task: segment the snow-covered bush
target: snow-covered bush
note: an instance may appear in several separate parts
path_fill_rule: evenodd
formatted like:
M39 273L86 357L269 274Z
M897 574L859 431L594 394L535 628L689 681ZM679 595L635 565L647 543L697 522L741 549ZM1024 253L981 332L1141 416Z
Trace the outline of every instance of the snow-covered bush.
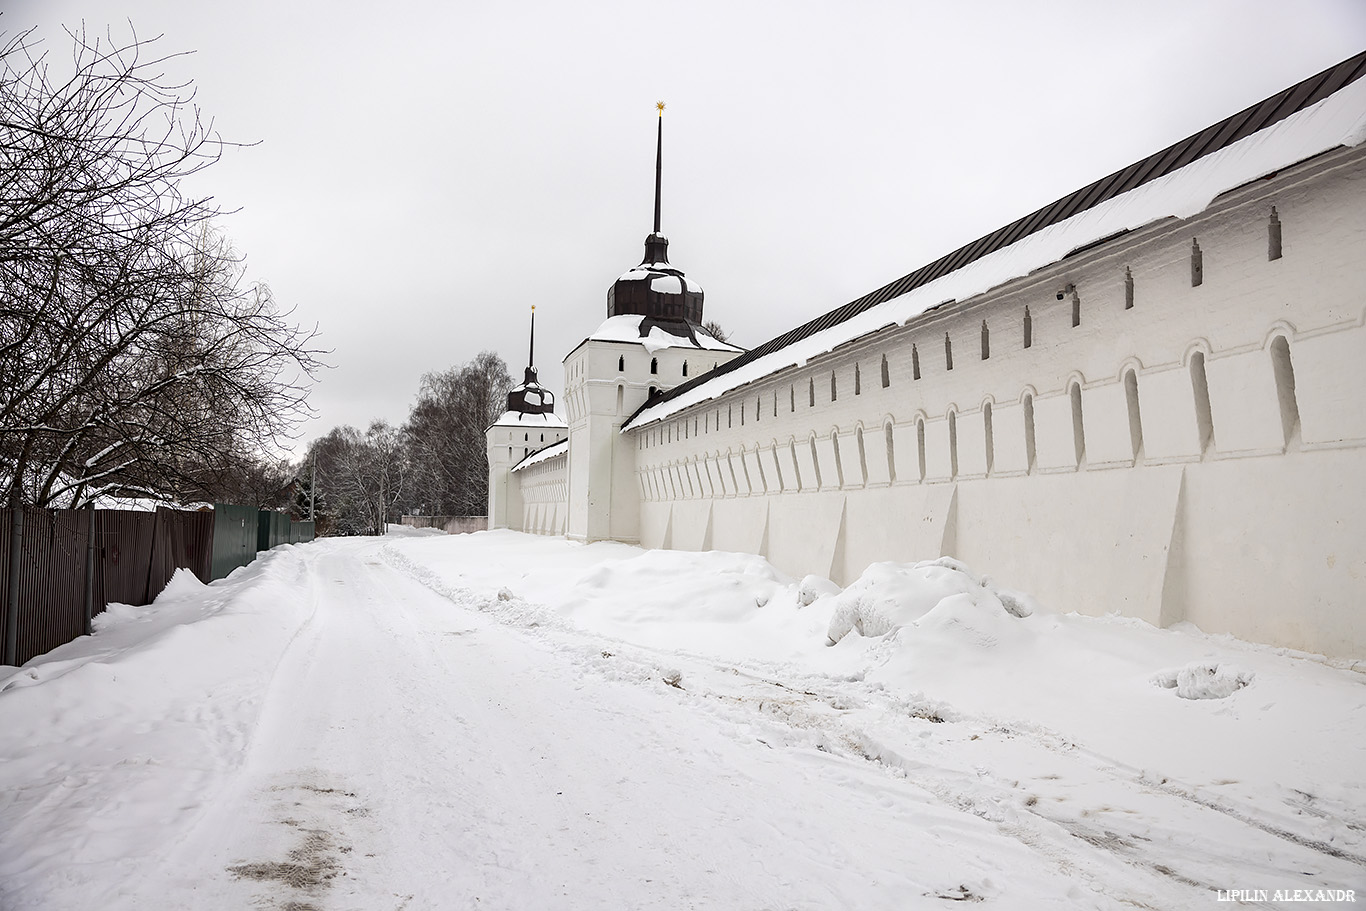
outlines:
M1186 699L1208 699L1225 698L1251 683L1255 674L1251 672L1215 662L1196 662L1177 669L1163 671L1153 676L1152 681L1157 686L1176 690L1177 696Z
M927 629L935 628L951 632L968 633L971 639L983 646L994 645L999 635L998 625L1032 614L1036 606L1030 597L1018 593L997 591L987 580L979 578L957 560L946 558L912 564L886 562L872 565L838 597L827 635L829 644L835 644L851 631L870 637L882 636L911 624Z
M807 575L800 582L798 588L798 600L801 606L808 606L823 596L839 594L841 590L839 586L829 580L817 575Z

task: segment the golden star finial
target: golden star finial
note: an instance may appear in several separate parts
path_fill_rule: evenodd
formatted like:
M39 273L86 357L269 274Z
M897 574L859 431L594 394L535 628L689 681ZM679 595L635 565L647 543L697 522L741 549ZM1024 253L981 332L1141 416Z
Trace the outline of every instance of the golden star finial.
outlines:
M657 101L656 106L660 117L662 117L663 110L665 109L665 102L661 101Z

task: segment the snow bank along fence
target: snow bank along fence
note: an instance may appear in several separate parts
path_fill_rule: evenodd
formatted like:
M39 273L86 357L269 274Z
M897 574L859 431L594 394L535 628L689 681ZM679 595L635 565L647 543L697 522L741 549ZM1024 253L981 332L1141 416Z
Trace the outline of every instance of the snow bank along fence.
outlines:
M0 615L1 662L15 666L90 631L92 615L102 612L107 603L147 604L157 596L178 568L188 568L206 583L254 560L264 527L268 546L313 539L313 522L291 522L287 515L219 504L214 510L186 511L161 508L155 511L101 510L0 509L0 590L6 597Z
M251 563L259 551L267 550L284 543L302 543L312 541L315 535L314 521L293 521L287 514L248 507L225 504L214 504L212 579L224 578L238 567Z
M450 534L458 534L486 530L488 526L488 516L401 516L401 524L417 528L439 528Z

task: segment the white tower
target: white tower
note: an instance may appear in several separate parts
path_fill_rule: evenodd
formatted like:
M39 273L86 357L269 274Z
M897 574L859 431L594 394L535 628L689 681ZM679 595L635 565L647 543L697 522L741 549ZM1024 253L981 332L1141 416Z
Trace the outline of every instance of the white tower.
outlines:
M508 393L506 410L486 431L488 474L488 527L522 530L523 514L519 485L510 470L528 456L566 438L569 427L554 412L554 396L538 383L534 359L534 305L531 317L531 337L528 366L525 370L523 383Z
M633 543L639 540L640 491L635 476L635 439L622 436L620 426L654 394L679 385L741 354L743 350L719 341L702 328L703 289L667 260L668 239L660 233L663 105L661 101L657 143L654 230L646 240L643 262L620 277L608 291L608 319L564 359L569 431L567 536L586 541L609 539Z

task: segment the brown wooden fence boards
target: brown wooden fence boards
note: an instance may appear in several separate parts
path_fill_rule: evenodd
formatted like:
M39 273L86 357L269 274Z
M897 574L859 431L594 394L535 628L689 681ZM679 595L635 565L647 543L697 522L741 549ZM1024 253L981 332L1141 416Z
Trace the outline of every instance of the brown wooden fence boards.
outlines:
M85 561L90 512L74 510L28 510L24 511L20 551L18 580L20 592L17 632L8 628L7 611L0 610L0 642L8 643L10 634L17 637L17 664L85 634L84 603ZM0 553L4 566L0 573L0 590L7 597L10 590L9 561L13 510L3 509L0 513Z
M155 514L156 527L148 576L148 600L154 599L170 580L178 568L189 568L202 583L211 582L211 561L213 542L214 520L212 511L204 510L191 512L158 508Z
M156 526L155 513L123 510L97 510L96 521L95 601L100 605L92 611L98 613L110 602L139 605L148 603L148 575L152 557L153 542Z
M7 647L0 660L20 664L86 633L87 550L90 540L91 510L51 510L28 508L22 511L23 525L19 548L18 607L15 629L10 631L7 607L10 590L10 551L13 510L0 508L0 643ZM90 612L97 615L110 603L144 605L154 600L179 568L186 567L207 584L214 577L217 513L211 510L183 511L160 508L154 512L94 510L95 551L90 582ZM222 540L250 562L254 557L260 517L256 509L241 509L239 541L226 534ZM291 523L287 515L266 520L289 534L292 524L309 526L311 540L311 523ZM14 637L14 655L6 653L11 633Z

